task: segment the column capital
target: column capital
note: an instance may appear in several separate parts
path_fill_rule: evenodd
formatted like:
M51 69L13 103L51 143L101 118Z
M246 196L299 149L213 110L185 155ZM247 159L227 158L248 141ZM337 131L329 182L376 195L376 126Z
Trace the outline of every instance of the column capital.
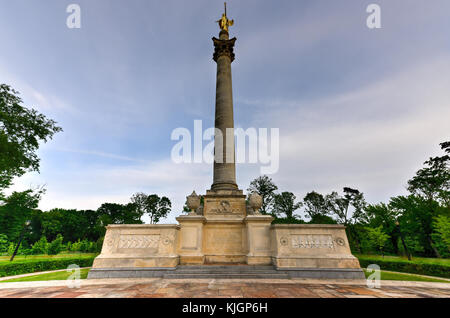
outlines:
M225 55L229 57L231 61L231 62L235 59L235 55L233 51L236 39L235 37L231 39L218 39L214 37L212 38L214 45L215 49L214 52L213 59L216 63L220 56Z

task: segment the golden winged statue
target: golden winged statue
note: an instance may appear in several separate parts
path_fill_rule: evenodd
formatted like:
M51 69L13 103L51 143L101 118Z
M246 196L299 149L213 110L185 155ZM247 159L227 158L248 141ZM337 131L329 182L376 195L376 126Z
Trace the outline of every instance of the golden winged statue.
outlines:
M228 28L234 24L234 20L230 20L227 18L226 11L226 1L225 3L225 13L223 13L221 19L217 21L215 21L219 23L219 25L220 29L228 32Z

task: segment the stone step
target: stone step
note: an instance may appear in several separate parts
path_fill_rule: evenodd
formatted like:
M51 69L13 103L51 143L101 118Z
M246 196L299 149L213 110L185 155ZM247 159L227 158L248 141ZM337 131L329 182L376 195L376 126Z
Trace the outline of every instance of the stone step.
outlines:
M169 279L197 278L218 279L249 279L253 278L264 279L286 279L290 278L288 274L282 273L178 273L169 273L164 275L164 278Z
M220 271L243 271L247 272L265 270L275 270L275 267L271 265L182 265L177 267L177 271L182 271L186 270L190 271L192 270L196 271L197 270Z
M227 279L260 278L286 279L290 276L286 273L277 271L274 266L270 265L205 265L201 266L197 265L185 265L181 266L178 266L176 270L172 272L164 274L164 278L208 278Z

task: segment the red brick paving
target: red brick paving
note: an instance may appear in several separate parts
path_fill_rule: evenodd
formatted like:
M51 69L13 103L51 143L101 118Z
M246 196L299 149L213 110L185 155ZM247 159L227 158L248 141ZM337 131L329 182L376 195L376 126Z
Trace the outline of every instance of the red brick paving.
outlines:
M116 297L127 298L131 297L142 298L160 298L164 297L171 298L181 297L186 298L204 298L208 297L229 298L241 297L250 298L319 298L376 297L390 298L395 297L443 297L450 298L450 284L428 283L415 284L410 282L406 285L401 282L397 285L393 282L386 284L382 283L382 287L372 289L367 287L364 281L348 283L336 281L324 282L313 282L305 280L261 280L182 280L146 279L141 280L137 279L125 280L119 282L108 280L83 280L80 288L69 288L64 285L65 282L45 282L46 286L39 282L29 283L0 283L0 297L15 298L40 298L44 297L53 298L105 298Z

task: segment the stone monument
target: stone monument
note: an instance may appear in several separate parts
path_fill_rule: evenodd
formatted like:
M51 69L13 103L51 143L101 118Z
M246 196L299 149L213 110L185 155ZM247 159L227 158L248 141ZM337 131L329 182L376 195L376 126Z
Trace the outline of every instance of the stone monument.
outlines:
M340 278L363 278L364 274L360 268L358 260L351 255L344 225L312 225L308 224L272 225L273 217L258 213L263 201L257 193L250 193L247 204L246 197L236 184L233 108L231 65L235 58L234 49L236 38L229 39L229 28L235 22L228 19L226 11L218 22L220 29L219 38L213 38L214 50L213 59L217 64L217 77L215 111L215 156L211 189L203 196L203 205L195 191L187 197L187 204L191 212L176 218L180 225L108 225L101 254L95 260L88 278L121 277L201 277L211 275L215 278L230 269L230 277L237 273L244 274L238 277L317 277ZM257 271L259 276L252 276ZM208 268L207 274L203 269Z

